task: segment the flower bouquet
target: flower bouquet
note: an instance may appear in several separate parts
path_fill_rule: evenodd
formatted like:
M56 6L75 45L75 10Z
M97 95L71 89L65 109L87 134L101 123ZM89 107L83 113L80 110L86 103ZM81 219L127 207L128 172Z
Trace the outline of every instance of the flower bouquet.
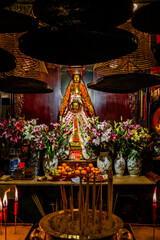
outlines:
M11 119L9 120L5 120L1 123L0 124L0 143L1 147L4 147L9 150L10 148L14 148L17 149L21 147L22 141L22 132L24 127L23 122L17 121L15 120L17 119Z
M114 122L114 126L112 136L112 145L115 151L118 152L122 152L125 156L130 157L132 154L133 150L137 152L136 155L137 158L140 158L142 151L147 148L148 144L149 141L151 137L148 133L148 129L147 128L143 128L141 125L137 124L133 124L133 120L126 120L128 121Z
M48 134L48 143L47 145L50 153L54 154L56 156L61 159L64 159L68 156L69 152L68 153L69 145L69 139L72 133L72 125L68 125L67 123L60 122L62 123L51 123L51 130ZM51 143L53 144L51 148L50 142Z
M88 123L86 128L84 130L85 141L85 145L87 149L89 155L94 156L99 156L100 152L105 151L107 151L109 148L112 135L112 127L111 123L105 121L101 122L99 122L99 118L98 117L88 119Z

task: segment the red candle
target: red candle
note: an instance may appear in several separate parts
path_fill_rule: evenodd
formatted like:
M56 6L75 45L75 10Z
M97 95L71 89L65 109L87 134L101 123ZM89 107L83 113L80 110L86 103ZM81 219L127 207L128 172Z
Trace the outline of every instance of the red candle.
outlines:
M0 222L2 222L2 201L0 197Z
M9 189L5 191L3 199L3 215L4 221L6 224L7 220L7 210L8 204L7 193L10 191L10 187Z
M17 216L18 212L18 191L16 186L15 188L15 196L14 209L14 215Z
M157 187L155 187L153 197L153 223L155 224L156 219L156 215L157 203Z
M7 209L8 203L7 194L5 191L3 201L3 214L4 222L7 222Z

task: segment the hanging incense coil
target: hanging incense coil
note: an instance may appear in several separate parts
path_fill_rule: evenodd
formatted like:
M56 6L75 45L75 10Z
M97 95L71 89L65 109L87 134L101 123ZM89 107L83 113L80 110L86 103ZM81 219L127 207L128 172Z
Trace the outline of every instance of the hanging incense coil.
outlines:
M154 66L156 66L156 61L154 57L150 47L151 45L151 37L149 34L141 32L132 27L131 22L131 20L127 21L127 22L120 26L120 28L128 31L135 35L138 39L138 45L137 49L133 52L125 56L109 61L95 64L94 69L95 72L101 75L107 76L108 75L117 74L121 74L137 72L149 69Z
M8 33L4 34L0 34L0 44L3 48L11 53L16 57L17 65L15 69L5 74L9 76L14 76L27 78L31 78L47 82L48 76L48 72L44 62L37 60L25 55L19 50L18 43L18 38L23 34L21 33Z
M132 16L132 11L133 5L131 0L111 1L101 0L97 1L89 0L82 1L72 0L60 0L62 1L56 0L36 0L33 4L33 11L35 16L40 20L45 23L49 24L59 30L70 30L72 29L92 31L100 31L105 32L109 29L119 25L123 23L127 20Z
M20 37L19 42L19 47L22 52L30 56L47 62L59 64L64 65L79 65L90 64L103 61L107 59L108 60L124 55L135 50L137 46L137 38L133 34L121 29L115 29L107 33L91 32L72 31L68 32L64 31L52 31L47 28L42 28L32 32L26 33Z

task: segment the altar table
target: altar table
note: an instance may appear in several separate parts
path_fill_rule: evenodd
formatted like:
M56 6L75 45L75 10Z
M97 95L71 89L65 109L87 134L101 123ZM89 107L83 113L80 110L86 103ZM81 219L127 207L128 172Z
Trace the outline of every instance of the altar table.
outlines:
M72 183L71 181L55 181L57 182L49 181L37 181L36 177L32 180L18 180L4 181L0 181L0 196L2 199L2 193L10 187L11 187L11 192L7 194L10 198L14 199L14 186L17 186L20 194L20 207L25 207L29 204L31 204L35 211L35 205L31 199L33 194L37 194L41 202L44 207L46 214L52 211L51 205L49 209L49 207L53 202L55 207L56 198L58 199L60 207L61 195L60 185L64 185L66 189L67 193L69 193L71 184L74 188L75 206L77 203L77 198L78 188L79 184ZM148 217L145 204L146 202L146 197L151 198L154 190L155 184L144 176L140 176L134 177L127 175L125 176L113 176L113 188L114 204L113 206L115 211L117 201L119 201L119 199L123 199L127 196L134 198L139 202L140 213L140 223L150 223L149 217ZM102 182L103 190L104 208L106 208L107 200L107 182ZM29 217L29 213L27 211L25 218L28 217L27 221L32 222ZM39 210L33 214L38 218ZM92 187L93 183L90 183L90 192L92 191ZM98 181L96 184L98 191L99 183ZM83 186L85 186L87 182L82 182ZM30 218L32 214L31 211ZM92 202L92 199L89 200ZM152 203L151 206L152 209Z

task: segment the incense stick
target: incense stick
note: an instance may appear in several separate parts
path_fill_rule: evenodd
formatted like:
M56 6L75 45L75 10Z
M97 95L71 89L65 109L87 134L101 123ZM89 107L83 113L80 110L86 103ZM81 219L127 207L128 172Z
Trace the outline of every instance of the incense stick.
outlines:
M64 199L63 192L62 185L60 185L61 192L62 200L62 208L65 212L65 208Z
M85 227L87 227L88 223L88 216L89 202L89 176L87 173L87 179L86 194L86 199L85 214Z
M72 222L74 218L74 210L73 212L74 208L73 197L73 185L71 183L71 200L70 207L71 205L71 210Z
M107 204L107 210L108 218L110 218L112 214L113 202L113 173L111 169L109 169L108 174L108 189Z
M113 214L115 210L118 197L118 193L116 193L116 195L113 208Z
M82 174L80 174L80 180L79 193L79 226L81 232L81 222L82 218L81 220L82 210Z
M93 226L95 226L95 221L96 215L95 217L96 213L96 209L95 202L96 196L96 192L95 177L95 172L94 174L94 178L92 192L92 202L93 216Z
M100 188L100 198L99 211L99 230L101 234L102 226L102 181L101 179Z
M32 199L33 199L38 209L42 216L45 216L45 213L41 204L37 195L35 193L33 196L32 194Z

